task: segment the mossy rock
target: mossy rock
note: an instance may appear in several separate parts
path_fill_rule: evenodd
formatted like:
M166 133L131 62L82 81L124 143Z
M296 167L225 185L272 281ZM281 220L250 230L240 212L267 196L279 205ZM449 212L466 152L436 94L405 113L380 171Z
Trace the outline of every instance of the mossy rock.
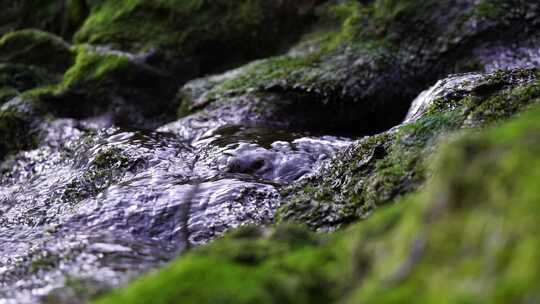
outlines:
M538 154L540 148L539 123L540 112L536 106L533 111L501 127L478 134L471 135L445 146L436 163L434 180L422 196L403 202L402 214L396 224L387 226L384 237L377 240L368 241L366 236L358 242L358 250L366 254L370 252L394 252L388 257L373 255L373 272L353 294L350 302L361 301L383 303L394 303L398 301L426 303L440 303L441 299L446 303L464 302L487 303L524 303L540 299L537 287L540 283L540 277L536 271L540 243L533 223L537 221L540 193L534 185L538 178L540 165Z
M149 301L156 304L169 303L289 303L295 298L295 303L327 303L332 298L330 294L336 292L333 280L340 276L339 271L345 271L345 264L334 253L332 249L340 244L315 237L303 227L283 227L259 237L252 233L254 229L245 228L205 248L201 248L186 256L178 262L160 271L137 282L128 290L117 292L95 303L117 303L121 301L128 303L145 303ZM199 283L218 282L222 283L207 285L204 292L199 292ZM190 281L180 281L186 277L192 277ZM325 271L331 269L337 270L332 274ZM154 288L161 285L159 292ZM318 262L318 267L310 267ZM245 230L250 230L247 237ZM317 247L320 251L312 250Z
M74 58L74 54L67 43L59 37L49 33L38 30L29 29L8 33L0 38L0 62L4 63L17 64L31 66L37 66L47 70L53 74L62 74L73 64Z
M318 1L311 0L290 2L284 1L243 0L235 1L219 0L215 1L195 0L152 1L130 0L128 1L96 1L92 2L90 15L74 38L77 43L104 44L111 45L118 49L138 53L148 53L151 57L154 65L174 71L180 76L188 78L201 75L273 53L292 40L310 20L310 10Z
M10 88L20 93L40 86L50 84L51 80L47 78L47 74L45 70L37 67L32 67L16 64L6 64L0 63L0 86L7 89Z
M40 87L50 85L59 82L62 78L64 73L74 62L74 53L68 44L59 37L49 33L38 30L29 29L12 32L5 35L0 38L0 89L2 92L2 102L6 101L10 98L17 96L26 91Z
M75 48L76 55L75 62L65 73L61 82L57 84L27 92L23 96L46 108L48 112L61 117L84 118L100 115L108 111L113 111L116 124L131 127L143 127L153 119L157 121L168 119L160 116L172 115L167 109L173 110L175 106L173 102L178 81L170 74L147 65L143 59L130 54L87 45L80 45Z
M518 46L537 48L540 35L540 10L534 1L503 0L499 1L446 0L442 1L407 1L378 0L364 5L356 1L345 1L322 6L317 14L319 27L310 35L306 36L297 46L301 51L292 51L288 54L251 63L234 75L212 83L205 92L191 95L189 83L181 92L183 103L179 112L185 114L187 109L199 110L204 107L191 105L207 105L213 102L227 102L254 92L261 94L277 94L297 100L299 104L324 105L332 109L340 109L340 113L331 113L342 129L359 129L368 134L382 131L396 125L402 120L410 105L410 101L424 89L449 74L487 70L491 71L495 67L505 67L504 56L523 57ZM485 12L489 7L495 7L500 14ZM524 59L534 62L534 58Z
M461 137L445 144L434 165L434 174L426 190L377 211L372 217L331 235L312 235L280 227L281 235L302 235L308 242L287 241L275 236L276 232L259 232L251 228L246 232L234 232L208 246L192 251L164 268L140 278L128 286L94 301L93 303L211 303L422 303L526 303L540 299L538 267L540 244L537 228L540 193L537 183L540 178L540 110L537 105L533 110L499 127Z
M31 105L22 102L20 98L16 98L5 104L0 109L0 159L4 159L7 155L21 151L31 149L37 146L39 139L39 127L40 121Z
M308 179L304 179L284 190L284 202L278 211L278 218L282 220L293 220L307 224L314 229L332 229L368 216L374 209L419 188L431 173L429 169L429 159L436 149L440 140L452 136L458 130L482 127L503 121L536 103L540 102L540 83L537 79L538 70L519 70L480 75L472 80L464 80L443 94L434 96L432 101L421 116L416 120L375 136L364 138L339 155L317 174Z
M0 88L0 105L4 103L17 96L19 92L15 89L10 87L4 87Z
M61 0L57 1L41 0L2 0L0 3L2 10L0 13L0 35L2 35L17 30L35 28L54 33L69 40L85 19L89 11L88 5L86 0Z

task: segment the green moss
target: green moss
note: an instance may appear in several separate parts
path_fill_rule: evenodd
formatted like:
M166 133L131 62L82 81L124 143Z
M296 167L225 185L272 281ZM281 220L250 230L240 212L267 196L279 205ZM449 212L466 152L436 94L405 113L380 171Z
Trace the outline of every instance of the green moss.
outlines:
M10 98L29 90L59 82L63 74L72 63L74 59L74 55L68 44L55 35L37 30L22 30L9 33L0 38L0 87L3 102Z
M483 103L477 108L469 114L469 121L485 123L493 123L509 117L528 105L540 102L540 81L534 81L533 83L521 86L519 86L508 91L504 91L491 97L488 101Z
M0 160L9 154L19 151L36 147L38 135L33 125L33 119L30 114L14 107L4 108L0 111Z
M493 129L465 136L446 144L437 158L434 167L435 174L425 190L388 207L379 209L372 217L331 235L312 235L298 228L277 227L283 232L261 232L249 228L250 233L234 233L202 248L192 251L163 269L145 276L127 287L113 292L94 303L236 303L442 303L525 303L539 299L540 276L537 271L539 264L540 240L536 229L540 214L540 193L537 183L540 177L540 108L536 107L515 120ZM277 235L299 235L301 241L296 237L283 239ZM258 259L245 259L252 254Z
M71 181L66 187L61 197L62 202L72 204L76 204L82 200L96 195L116 181L117 181L127 172L135 167L139 160L128 158L120 149L114 148L110 148L99 152L90 162L84 173Z
M122 154L119 150L115 149L111 149L102 152L97 155L92 162L92 165L101 170L108 169L113 169L119 167L124 167L129 164L129 159Z
M416 41L402 43L402 38L411 34L402 32L403 28L412 27L411 32L419 32L418 39L432 40L427 35L433 33L433 37L454 35L438 25L428 26L428 24L441 22L437 18L439 10L443 10L447 7L452 8L448 18L453 18L448 23L455 23L462 11L456 12L449 0L441 2L435 1L401 1L379 0L369 4L362 4L357 1L343 1L320 6L316 14L319 25L310 35L306 35L297 45L290 54L259 61L246 66L235 77L226 79L214 85L202 97L200 104L207 104L211 101L239 95L255 90L263 94L278 91L287 94L305 95L314 102L349 104L363 102L373 104L372 109L376 109L384 103L404 104L425 86L413 87L410 83L418 83L417 78L402 86L401 80L396 83L393 75L400 73L404 75L415 74L412 70L420 66L419 62L425 59L418 54L413 54L408 48L414 49L416 43L425 46L423 42ZM390 86L402 87L401 94L392 95L386 88ZM440 52L433 45L434 50L426 50L426 56L439 56ZM396 67L404 67L402 72L396 71ZM385 112L391 117L397 114ZM394 109L399 107L385 106Z
M146 278L135 283L131 292L119 291L96 303L115 303L122 301L133 303L185 303L326 303L330 298L328 292L330 283L340 275L337 271L333 274L326 271L333 269L346 270L342 268L342 261L335 252L323 248L321 243L315 245L303 242L296 243L299 234L311 238L309 232L296 228L281 228L285 231L273 233L266 237L258 239L232 238L229 237L220 242L187 255L178 263L171 265L158 273L151 274ZM202 285L206 285L205 292L196 292ZM251 258L245 258L254 254L260 257L255 261ZM297 237L282 238L289 235L288 230ZM185 277L192 278L177 285ZM321 248L312 252L311 248ZM319 267L311 267L316 262ZM341 244L331 243L337 247Z
M483 127L499 123L540 101L538 97L540 84L535 78L536 69L501 72L486 75L474 85L470 92L461 92L456 88L454 93L437 99L428 107L427 113L415 122L403 125L391 132L378 135L360 141L350 150L333 160L328 168L310 180L302 180L284 191L284 202L278 211L278 221L293 220L305 223L315 229L331 229L367 216L376 208L419 188L431 173L428 164L430 157L438 148L440 140L452 136L463 129Z
M282 56L255 62L245 67L240 76L221 83L214 87L211 92L206 97L210 99L215 99L225 94L231 94L244 92L250 89L261 89L268 86L271 86L273 81L284 79L294 74L298 74L302 73L304 68L309 65L311 59Z
M37 66L43 68L52 73L61 74L73 63L74 54L70 49L69 45L60 38L52 34L37 30L21 30L4 35L0 40L0 62L15 64L20 64L30 66Z
M41 67L21 65L8 65L0 66L0 84L5 78L5 85L16 89L20 93L21 99L38 109L43 113L49 113L54 115L74 117L86 117L96 115L121 95L123 89L135 92L137 88L126 88L133 85L133 79L140 76L140 72L127 56L95 49L89 46L81 45L68 50L70 54L75 53L73 64L64 72L56 77L54 73ZM156 81L162 80L156 76ZM31 62L37 63L37 59Z
M368 108L375 112L381 107L386 115L393 118L400 115L398 108L414 98L418 93L445 75L484 69L490 59L484 57L485 50L474 56L476 48L485 48L487 41L506 33L523 32L523 40L536 30L516 15L525 12L531 16L540 15L536 6L528 2L516 2L512 0L482 1L469 5L456 5L455 1L417 1L377 0L363 4L358 1L341 1L319 6L315 13L318 25L311 34L304 37L289 54L250 64L235 77L226 79L208 89L207 93L202 95L198 104L205 105L214 100L233 100L238 96L254 90L263 94L271 94L277 91L287 96L294 95L302 102L306 99L324 103L337 103L349 106L354 103L365 103ZM499 10L503 16L484 18L481 13L491 7ZM396 113L388 113L388 109L395 109Z
M314 32L304 37L297 46L302 54L298 56L284 55L254 62L242 68L236 77L230 78L213 86L205 96L209 100L217 99L226 95L240 94L250 90L263 90L274 85L296 85L303 88L314 86L319 90L330 90L335 88L333 81L326 82L321 79L321 59L345 44L353 41L356 37L355 30L359 19L366 14L367 9L355 1L346 1L342 3L327 5L320 7L316 14L319 26ZM315 47L316 51L303 51L303 45L307 45L307 49Z
M115 77L120 77L124 72L128 78L127 72L130 65L130 61L128 57L120 54L109 54L90 49L91 47L81 46L77 48L77 55L75 63L64 75L63 81L59 87L59 90L66 90L72 88L79 88L88 87L99 88L101 84Z
M93 116L104 112L114 103L130 103L136 106L140 115L162 113L168 107L175 106L169 102L173 99L177 82L172 76L138 62L131 56L127 54L87 45L80 45L73 48L77 55L74 63L65 73L59 83L23 93L25 98L33 101L46 109L46 111L56 115L80 118ZM128 117L120 117L126 121L130 121Z
M166 57L172 59L185 57L189 58L205 72L217 69L225 63L232 64L262 55L266 55L277 49L281 43L288 40L286 36L294 36L307 20L303 11L310 6L309 2L303 3L279 3L257 0L226 1L178 0L166 0L152 1L131 0L127 1L103 1L93 6L89 17L75 38L76 41L94 44L113 44L122 49L138 52L156 48L164 52Z
M32 67L16 64L6 64L0 63L0 87L17 91L19 93L51 83L53 77L52 75L49 79L45 70L38 67Z
M0 13L0 35L12 31L23 29L34 28L54 33L63 37L69 40L73 34L82 23L88 14L87 0L61 0L57 1L41 0L20 0L16 1L2 0L0 3L2 10Z
M509 8L504 6L507 6L507 1L501 0L484 0L477 4L473 13L477 16L486 18L497 19L505 15L505 10Z
M17 96L19 92L15 89L10 87L4 87L0 88L0 105L4 103Z
M540 297L537 287L540 282L539 274L529 269L536 269L540 243L535 232L535 226L538 216L540 193L534 185L540 176L538 151L540 147L539 124L540 111L537 106L534 111L525 114L517 120L479 135L471 135L446 146L436 163L435 177L426 193L409 203L420 207L421 214L414 234L422 240L422 248L413 260L411 256L401 259L402 267L406 264L407 270L389 286L384 286L383 282L388 282L389 276L375 274L388 262L381 258L375 259L374 275L355 292L353 299L361 299L369 302L386 303L406 302L413 299L420 303L440 303L441 299L449 303L460 301L479 303L521 303ZM397 240L387 244L388 251L403 240ZM403 215L403 222L411 213ZM397 228L388 234L398 232ZM415 243L409 243L410 249Z
M59 262L59 256L45 255L40 257L39 257L32 261L29 271L32 273L36 273L43 270L47 270L56 267Z

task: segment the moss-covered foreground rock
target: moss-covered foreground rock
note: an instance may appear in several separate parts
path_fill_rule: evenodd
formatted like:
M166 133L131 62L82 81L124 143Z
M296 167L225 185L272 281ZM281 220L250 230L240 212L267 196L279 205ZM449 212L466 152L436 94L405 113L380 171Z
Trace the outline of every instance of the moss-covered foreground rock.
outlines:
M332 229L367 216L377 207L419 188L430 174L429 161L441 140L452 136L457 130L483 127L508 118L533 104L540 102L540 83L538 79L538 70L533 69L487 74L473 74L450 77L432 89L441 91L433 96L419 96L427 103L423 112L415 119L389 131L373 136L364 138L330 162L326 167L316 174L300 181L284 191L285 200L278 213L280 220L298 221L320 230ZM445 88L445 82L452 84Z
M540 108L536 108L503 126L464 136L447 144L437 158L433 177L428 186L421 194L408 197L391 206L378 210L373 217L332 235L312 235L300 228L283 226L271 231L248 228L233 233L209 246L194 251L160 271L151 274L95 302L100 304L111 303L321 303L337 302L348 303L529 303L540 301L538 265L540 246L537 230L540 196L537 184L540 179Z

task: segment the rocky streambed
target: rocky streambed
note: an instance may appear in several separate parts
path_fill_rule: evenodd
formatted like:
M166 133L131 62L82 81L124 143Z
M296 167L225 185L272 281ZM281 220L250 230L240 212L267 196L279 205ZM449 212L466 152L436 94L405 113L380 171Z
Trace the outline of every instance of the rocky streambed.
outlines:
M540 99L540 5L534 1L501 0L395 1L160 1L78 1L44 3L3 1L0 16L0 246L0 303L359 303L432 302L441 294L453 302L536 302L539 277L522 269L521 260L536 266L535 257L540 251L533 229L536 215L539 133L537 104Z

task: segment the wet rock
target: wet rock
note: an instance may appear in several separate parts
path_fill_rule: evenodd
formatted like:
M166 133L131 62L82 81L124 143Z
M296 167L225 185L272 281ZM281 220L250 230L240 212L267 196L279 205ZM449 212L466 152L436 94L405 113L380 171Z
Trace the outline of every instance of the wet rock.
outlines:
M328 5L318 14L321 24L342 24L326 30L319 30L307 36L289 54L252 63L220 80L215 77L197 81L200 89L202 83L206 83L206 92L192 92L193 84L188 84L181 92L182 100L181 113L191 110L197 110L213 102L233 103L238 99L255 94L262 99L267 95L289 100L299 108L309 111L305 116L314 116L322 120L320 125L328 125L329 129L352 130L358 135L369 135L385 131L403 121L411 102L422 90L449 74L478 71L492 71L496 68L511 68L535 66L540 26L540 7L533 1L506 0L495 3L490 1L449 0L445 1L378 1L365 5L352 1Z
M72 46L52 34L29 29L8 33L0 42L0 294L9 303L83 302L165 263L192 248L203 245L237 227L298 221L313 230L332 231L368 217L375 210L421 188L434 172L429 162L443 139L467 129L491 126L523 111L540 100L537 64L540 6L533 1L502 0L388 1L223 1L106 1L35 2L35 6L51 8L39 23L33 17L16 21L12 16L28 11L29 3L7 4L0 14L0 29L33 27L53 31L67 39L77 30ZM303 228L288 225L274 229L245 228L225 238L222 243L189 253L182 264L182 284L170 279L159 292L165 302L175 301L179 292L194 296L194 302L216 296L212 301L332 302L356 289L360 280L378 272L369 239L399 221L393 212L385 220L367 227L368 249L364 250L364 231L355 242L344 236L314 236ZM404 245L410 253L385 282L398 283L407 278L432 239L418 231L407 229L416 233L412 243ZM286 54L253 62L229 72L184 82L278 52ZM128 301L158 301L154 293L126 292ZM200 271L205 274L205 292L190 284ZM460 209L461 196L452 196L442 206ZM402 245L382 252L402 252ZM413 222L421 217L412 208Z
M284 191L284 202L278 213L281 221L297 221L308 224L313 229L330 230L366 217L372 213L374 209L419 188L430 174L429 161L439 142L458 130L481 127L504 120L540 101L538 75L538 71L534 69L480 74L469 74L453 76L439 82L417 98L405 123L386 132L359 140L332 160L322 169L308 179L303 179Z

